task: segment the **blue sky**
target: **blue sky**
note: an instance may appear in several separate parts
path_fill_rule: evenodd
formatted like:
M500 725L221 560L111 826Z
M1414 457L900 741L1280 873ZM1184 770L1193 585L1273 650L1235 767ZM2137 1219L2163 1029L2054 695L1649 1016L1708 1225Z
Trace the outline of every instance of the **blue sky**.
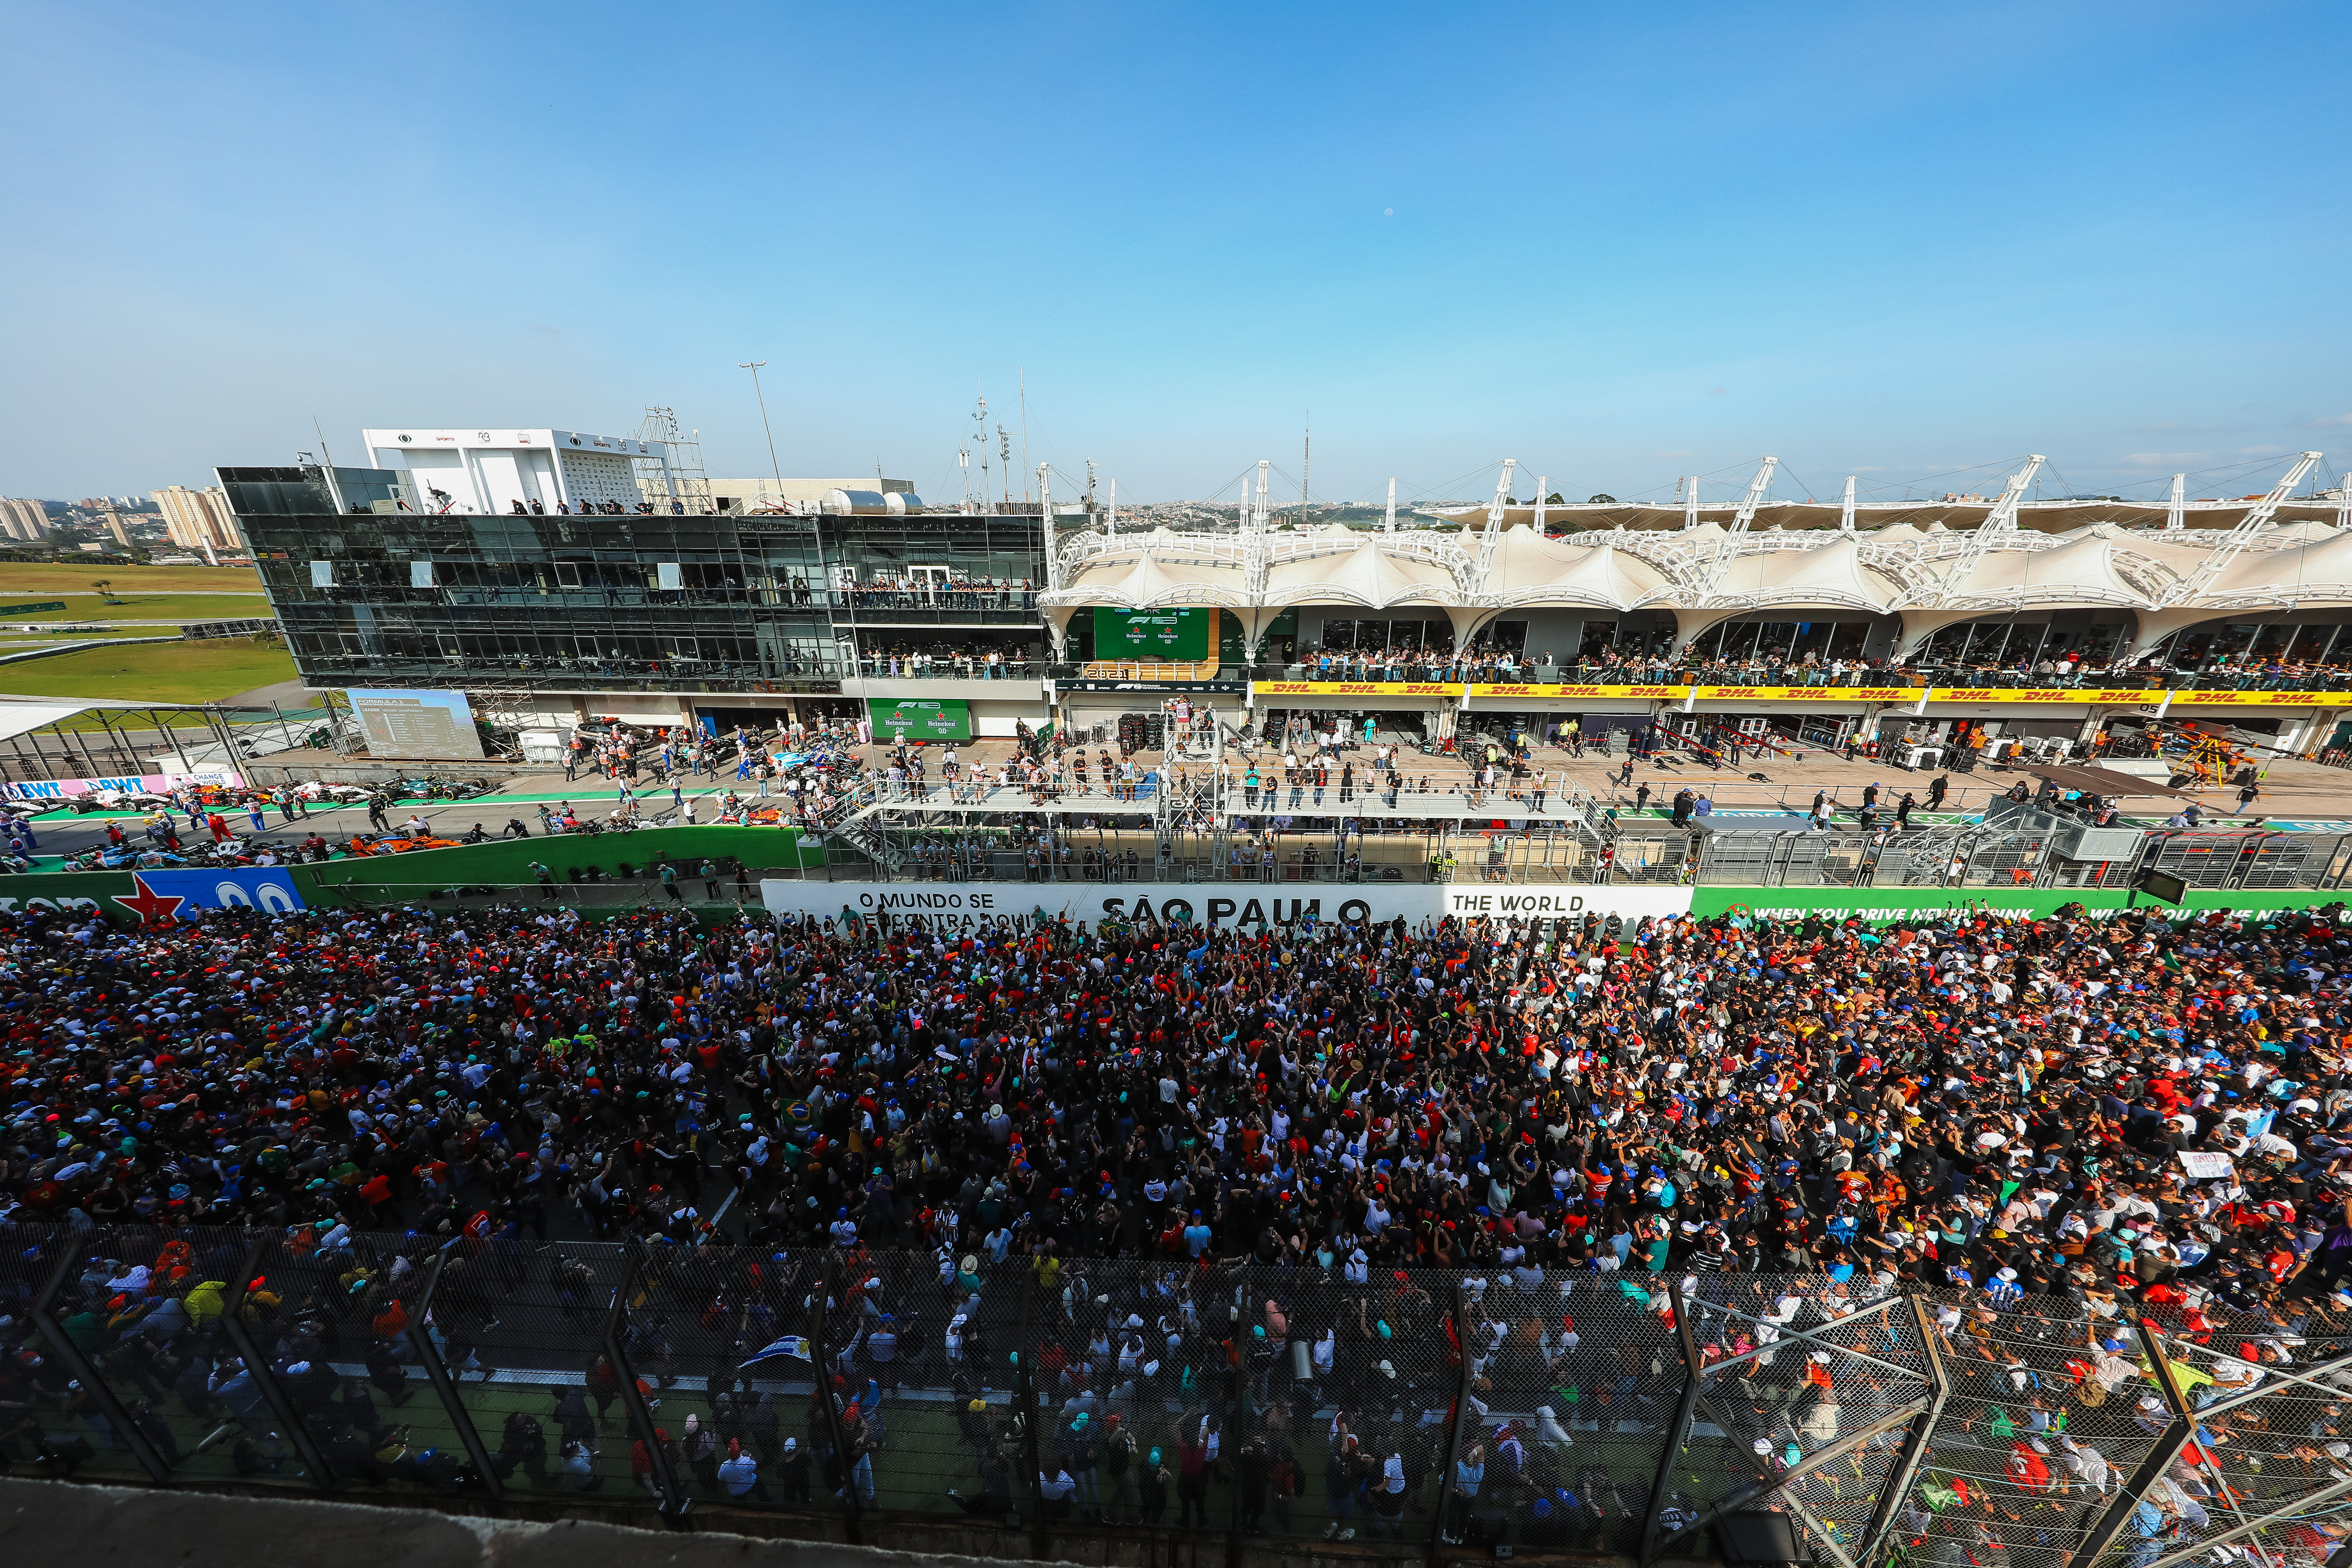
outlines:
M1022 446L1018 384L1026 378L1028 460L1118 476L1123 500L1208 497L1267 457L1294 500L1310 409L1318 499L1481 494L1506 455L1568 494L1661 495L1692 470L1728 495L1767 451L1787 466L1776 495L1998 483L2005 464L2034 449L2074 490L2139 490L2189 468L2197 495L2263 489L2262 458L2310 447L2352 456L2352 203L2340 179L2352 131L2340 74L2352 12L2323 5L928 6L51 5L9 4L12 90L0 98L7 325L0 342L0 492L60 497L205 481L213 463L277 462L369 425L548 425L627 431L653 401L699 428L713 475L763 473L768 456L740 360L761 358L786 474L902 473L945 498L977 389Z

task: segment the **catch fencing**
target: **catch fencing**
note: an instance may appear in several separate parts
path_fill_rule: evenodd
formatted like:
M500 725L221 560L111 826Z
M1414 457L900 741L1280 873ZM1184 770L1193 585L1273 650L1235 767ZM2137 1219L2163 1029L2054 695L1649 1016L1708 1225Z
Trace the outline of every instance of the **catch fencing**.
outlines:
M20 1467L110 1480L550 1503L589 1518L627 1503L667 1518L744 1509L811 1518L852 1542L885 1524L935 1519L1003 1532L1003 1554L1047 1557L1084 1537L1141 1531L1423 1552L1613 1552L1639 1563L1702 1554L1721 1515L1763 1508L1790 1515L1820 1563L2175 1568L2194 1558L2275 1568L2344 1568L2352 1514L2352 1448L2337 1433L2352 1383L2352 1343L2325 1316L2104 1318L2059 1298L1887 1291L1817 1274L1390 1270L1328 1254L1292 1261L1122 1260L491 1239L140 1227L17 1227L0 1262L0 1303L27 1352L0 1443Z

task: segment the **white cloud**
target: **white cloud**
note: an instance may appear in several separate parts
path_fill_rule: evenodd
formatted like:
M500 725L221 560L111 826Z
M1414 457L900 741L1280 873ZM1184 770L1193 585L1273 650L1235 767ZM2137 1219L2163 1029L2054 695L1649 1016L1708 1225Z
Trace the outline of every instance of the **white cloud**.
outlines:
M2339 416L2320 417L2314 420L2315 425L2325 426L2352 426L2352 413Z
M2145 467L2192 466L2210 460L2212 454L2206 452L2153 452L2128 454L2121 460L2127 464Z

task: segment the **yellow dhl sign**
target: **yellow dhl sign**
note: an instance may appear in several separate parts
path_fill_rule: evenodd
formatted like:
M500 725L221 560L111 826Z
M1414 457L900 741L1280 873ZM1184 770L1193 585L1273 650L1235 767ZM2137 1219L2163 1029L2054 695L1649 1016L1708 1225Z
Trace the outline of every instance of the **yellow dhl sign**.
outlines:
M1255 681L1253 690L1259 695L1337 696L1378 696L1435 697L1458 696L1463 689L1459 683L1437 682L1408 682Z
M1989 689L1934 688L1927 692L1927 700L1940 702L2099 705L2126 705L2160 702L2164 693L2141 689L1998 688Z
M2352 693L2301 691L2246 691L2226 692L2184 691L2172 693L2172 706L2235 706L2254 707L2275 706L2352 706ZM2161 700L2162 692L2137 694L2147 701Z
M1694 691L1698 700L1833 700L1843 701L1879 702L1916 701L1921 688L1901 687L1864 688L1698 686Z

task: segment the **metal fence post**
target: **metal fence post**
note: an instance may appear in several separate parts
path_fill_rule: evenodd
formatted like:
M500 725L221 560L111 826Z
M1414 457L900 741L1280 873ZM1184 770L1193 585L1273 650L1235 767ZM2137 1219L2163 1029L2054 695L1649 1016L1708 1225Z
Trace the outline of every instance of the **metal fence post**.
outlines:
M1015 1408L1022 1421L1022 1458L1024 1473L1021 1489L1031 1499L1033 1557L1040 1561L1051 1561L1051 1534L1043 1494L1031 1342L1035 1269L1033 1263L1024 1268L1015 1325L1013 1359Z
M639 1388L637 1378L625 1353L622 1342L627 1317L627 1298L641 1272L643 1259L633 1253L617 1287L602 1331L601 1342L605 1358L615 1376L625 1409L647 1453L651 1473L662 1500L661 1515L675 1528L685 1528L690 1500L684 1495L664 1451L651 1411Z
M813 1297L812 1323L816 1388L819 1403L842 1473L845 1536L851 1544L862 1544L861 1503L854 1473L854 1465L833 1390L832 1351L828 1341L830 1300L838 1279L837 1259L830 1247L824 1252L817 1289Z
M460 1398L442 1356L431 1342L426 1323L447 1254L438 1252L429 1265L415 1310L409 1314L404 1336L417 1355L457 1433L473 1462L481 1483L493 1501L503 1500L503 1484L491 1464L490 1456Z
M1253 1339L1251 1319L1255 1298L1251 1264L1245 1254L1235 1287L1235 1298L1229 1309L1230 1348L1226 1370L1229 1426L1222 1453L1233 1458L1235 1473L1226 1534L1226 1558L1228 1568L1238 1568L1241 1558L1244 1489L1240 1482L1240 1449L1255 1440L1253 1426L1262 1423L1263 1415L1255 1413L1250 1396L1249 1363ZM1245 1410L1254 1413L1255 1421L1244 1416Z
M97 1405L117 1437L134 1456L155 1481L165 1484L172 1479L172 1468L136 1426L109 1384L100 1376L94 1364L55 1320L50 1309L82 1254L83 1242L69 1239L47 1283L28 1307L28 1318Z
M2076 1548L2066 1568L2089 1568L2110 1546L2146 1493L2162 1475L2194 1435L2195 1424L2176 1385L2174 1374L2158 1335L2144 1318L2137 1324L2137 1332L2173 1417L2148 1453L2124 1482L2116 1497Z
M1426 1559L1433 1564L1437 1562L1445 1538L1445 1521L1454 1482L1454 1474L1459 1457L1463 1417L1473 1396L1473 1373L1468 1344L1466 1296L1457 1277L1452 1314L1457 1362L1457 1384L1441 1453L1439 1484L1434 1516L1425 1547Z
M1668 1292L1687 1381L1657 1464L1647 1512L1637 1551L1637 1561L1647 1563L1657 1542L1658 1524L1666 1503L1676 1462L1686 1445L1704 1387L1704 1363L1688 1321L1689 1304L1678 1282L1669 1281Z
M1934 1326L1917 1295L1906 1293L1905 1298L1914 1319L1932 1390L1929 1407L1911 1426L1884 1486L1866 1534L1853 1556L1858 1563L1874 1562L1899 1519L1899 1510L1931 1443L1949 1394L1949 1380L1936 1345Z
M267 1233L249 1247L238 1273L228 1290L219 1321L268 1405L303 1460L314 1485L322 1490L331 1488L337 1480L305 1425L243 1321L243 1306L270 1237Z

